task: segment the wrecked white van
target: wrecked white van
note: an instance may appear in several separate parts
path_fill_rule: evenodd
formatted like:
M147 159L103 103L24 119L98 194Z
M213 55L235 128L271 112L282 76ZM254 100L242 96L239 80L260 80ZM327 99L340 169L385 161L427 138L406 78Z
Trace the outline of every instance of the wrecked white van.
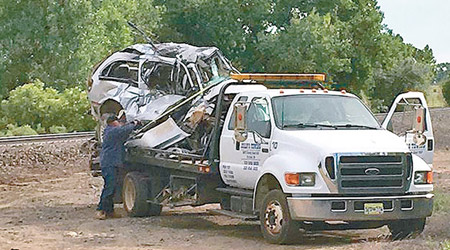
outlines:
M175 104L188 99L198 106L202 105L207 109L207 105L202 98L210 88L225 80L233 72L237 72L217 48L211 47L197 47L185 44L163 43L154 45L144 44L137 44L115 53L108 57L94 68L93 73L88 82L88 96L92 104L92 114L99 123L97 131L100 135L103 127L102 123L106 115L113 114L118 115L121 110L128 120L135 120L150 121L155 119L171 106ZM97 138L101 141L101 135Z

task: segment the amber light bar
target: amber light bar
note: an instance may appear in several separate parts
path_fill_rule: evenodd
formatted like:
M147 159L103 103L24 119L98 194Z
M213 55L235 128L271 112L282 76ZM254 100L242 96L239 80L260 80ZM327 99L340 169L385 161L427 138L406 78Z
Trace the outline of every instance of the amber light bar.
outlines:
M326 75L324 74L272 74L256 73L252 73L236 74L232 73L230 78L235 80L242 81L246 80L261 81L305 81L309 80L318 81L325 81Z

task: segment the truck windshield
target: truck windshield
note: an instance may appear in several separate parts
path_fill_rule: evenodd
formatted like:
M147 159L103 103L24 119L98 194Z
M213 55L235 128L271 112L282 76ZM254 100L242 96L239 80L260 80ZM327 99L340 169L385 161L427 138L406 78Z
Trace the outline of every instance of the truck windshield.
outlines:
M281 129L377 129L381 127L372 114L360 100L354 97L331 95L313 95L300 95L280 96L272 98L272 103L276 126Z

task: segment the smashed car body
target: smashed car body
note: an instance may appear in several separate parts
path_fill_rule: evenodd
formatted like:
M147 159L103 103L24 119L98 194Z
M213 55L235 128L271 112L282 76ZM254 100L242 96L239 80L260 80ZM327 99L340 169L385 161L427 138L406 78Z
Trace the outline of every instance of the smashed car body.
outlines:
M229 79L230 72L238 72L216 47L197 47L186 44L166 43L159 44L139 44L133 45L111 55L96 66L88 82L88 96L91 102L91 112L98 122L97 131L97 138L100 142L105 118L111 114L119 115L123 111L127 120L137 120L144 121L147 125L137 133L140 139L132 141L137 145L155 148L166 148L192 135L196 135L185 149L198 151L203 149L204 136L208 126L207 121L212 113L214 108L213 100L218 93L221 85Z

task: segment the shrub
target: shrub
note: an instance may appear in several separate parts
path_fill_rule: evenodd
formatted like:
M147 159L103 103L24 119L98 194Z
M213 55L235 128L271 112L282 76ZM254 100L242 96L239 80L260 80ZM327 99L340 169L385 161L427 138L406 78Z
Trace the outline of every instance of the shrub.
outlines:
M448 78L442 85L442 90L444 98L448 105L450 105L450 78Z
M2 136L13 136L32 135L37 135L38 133L28 125L18 126L14 124L8 124L6 130L5 129Z
M34 130L40 133L83 131L91 130L95 127L95 123L92 117L88 114L89 108L89 103L86 92L77 87L67 89L61 93L54 89L49 87L46 88L43 82L37 80L32 83L25 84L11 91L8 99L2 101L0 108L0 130L5 129L5 124L15 124L19 127L27 125Z
M65 126L54 126L56 125L52 126L49 128L49 132L53 134L60 133L66 133L67 131L67 130Z

